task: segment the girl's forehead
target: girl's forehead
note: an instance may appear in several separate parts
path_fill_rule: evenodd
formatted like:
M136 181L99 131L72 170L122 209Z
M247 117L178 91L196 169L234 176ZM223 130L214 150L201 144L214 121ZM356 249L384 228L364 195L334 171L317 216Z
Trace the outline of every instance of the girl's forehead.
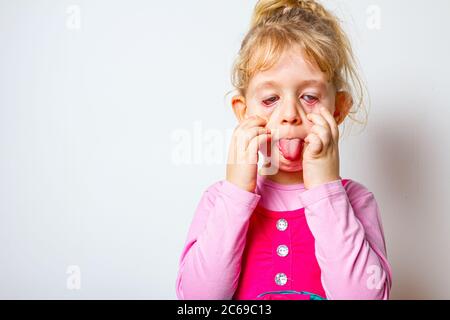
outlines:
M273 57L271 61L266 61L266 63L260 63L258 68L254 70L249 85L253 90L275 85L280 81L297 83L306 81L319 83L322 82L327 83L325 73L321 71L317 63L306 55L303 50L296 48L292 48L283 51L278 57Z
M257 71L250 80L249 85L249 90L256 91L260 91L265 89L285 87L314 86L326 89L328 82L324 73L316 66L310 63L308 60L300 58L295 58L296 61L282 58L271 68L267 70Z

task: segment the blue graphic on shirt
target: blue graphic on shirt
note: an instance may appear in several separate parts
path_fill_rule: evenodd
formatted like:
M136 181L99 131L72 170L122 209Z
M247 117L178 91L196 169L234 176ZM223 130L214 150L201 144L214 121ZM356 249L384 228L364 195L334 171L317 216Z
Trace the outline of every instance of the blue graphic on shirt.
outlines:
M327 299L322 297L319 295L305 291L297 292L299 291L288 290L284 290L286 291L273 291L265 292L261 294L260 294L256 297L262 297L268 294L295 294L308 295L310 296L310 300L327 300Z

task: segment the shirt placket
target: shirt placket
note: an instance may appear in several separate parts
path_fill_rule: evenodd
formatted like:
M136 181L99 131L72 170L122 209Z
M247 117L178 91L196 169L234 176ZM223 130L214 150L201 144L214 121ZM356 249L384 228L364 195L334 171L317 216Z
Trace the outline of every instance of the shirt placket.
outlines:
M292 275L291 264L292 260L291 258L292 254L290 246L291 242L289 228L289 219L282 217L275 221L273 227L275 230L272 245L272 257L273 263L272 272L273 282L275 290L287 290L292 288Z

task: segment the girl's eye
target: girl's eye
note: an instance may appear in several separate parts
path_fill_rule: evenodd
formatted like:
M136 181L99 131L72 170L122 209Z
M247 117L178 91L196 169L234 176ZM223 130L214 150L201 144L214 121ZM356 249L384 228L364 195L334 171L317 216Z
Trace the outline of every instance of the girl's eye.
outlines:
M268 99L267 99L263 101L263 103L265 106L269 106L277 101L278 98L277 97L273 97Z
M318 98L314 96L310 95L303 95L302 98L306 103L312 105L318 102Z
M319 99L316 97L312 95L303 95L302 98L307 104L312 105L316 104L317 103ZM271 97L271 98L264 100L263 103L266 106L270 106L278 100L278 97Z

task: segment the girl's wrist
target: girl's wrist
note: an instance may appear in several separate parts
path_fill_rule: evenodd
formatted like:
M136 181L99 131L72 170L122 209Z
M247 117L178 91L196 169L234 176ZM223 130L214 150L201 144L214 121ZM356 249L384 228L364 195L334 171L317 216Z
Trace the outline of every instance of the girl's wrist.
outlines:
M226 178L226 181L245 191L253 193L255 192L256 185L253 187L248 185L242 184L238 182L233 181L232 179Z
M319 186L336 181L340 180L342 179L338 176L339 177L332 177L325 179L317 180L313 182L309 183L305 183L305 188L308 189L312 189Z

